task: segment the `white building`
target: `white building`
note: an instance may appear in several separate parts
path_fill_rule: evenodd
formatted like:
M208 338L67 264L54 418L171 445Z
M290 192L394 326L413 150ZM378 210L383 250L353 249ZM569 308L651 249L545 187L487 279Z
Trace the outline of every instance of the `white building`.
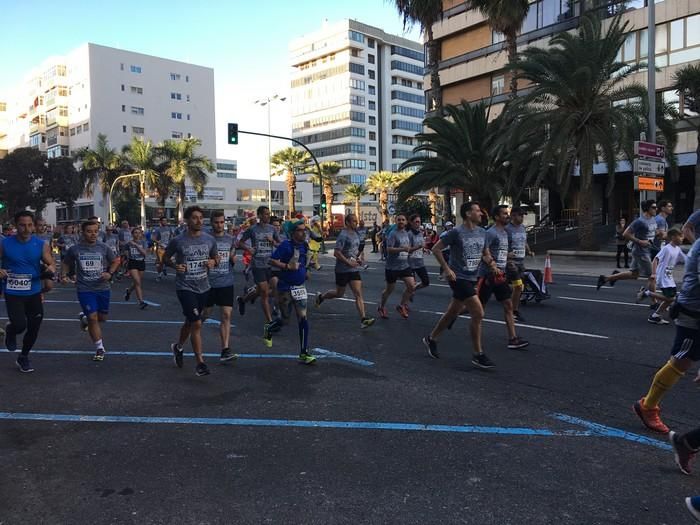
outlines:
M291 85L291 105L293 137L305 143L314 153L320 162L333 161L341 165L340 180L347 183L365 183L369 174L380 170L397 171L402 162L412 156L412 150L416 143L415 135L421 131L425 110L423 86L424 53L422 44L397 36L387 34L380 29L352 20L345 20L331 25L327 24L320 30L293 41L290 45L291 64L294 69ZM336 201L344 199L343 186L335 188Z
M212 159L216 159L214 99L214 69L88 43L62 57L51 57L35 69L6 97L0 98L0 151L29 146L45 151L49 157L66 156L81 148L94 146L99 132L107 136L111 147L119 150L136 135L157 143L165 139L178 139L192 136L203 140L198 153ZM95 199L81 199L77 205L78 220L94 214L107 219L106 201L97 190ZM65 209L50 205L46 212L49 222L68 220Z

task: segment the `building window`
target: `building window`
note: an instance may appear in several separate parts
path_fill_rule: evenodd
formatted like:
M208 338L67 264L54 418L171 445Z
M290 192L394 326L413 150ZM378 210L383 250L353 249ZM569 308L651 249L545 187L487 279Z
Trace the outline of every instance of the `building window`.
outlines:
M74 136L76 133L76 132L75 128L70 128L70 133L69 131L70 136Z
M373 85L368 85L368 94L371 95L375 95L376 93L376 87Z
M365 98L364 96L354 95L350 95L350 103L355 105L364 106L365 104Z
M183 133L178 131L172 131L171 134L171 138L174 139L182 139L183 137Z
M361 53L361 52L359 49L355 48L351 48L350 51L350 53L352 57L360 57ZM315 66L315 61L312 62L312 67Z
M125 110L126 106L124 105L121 106L121 111L124 112L125 112Z
M376 132L372 131L370 131L369 134L369 140L374 141L376 141Z
M171 71L170 75L170 79L173 80L179 80L181 79L181 75L177 73L172 73Z
M393 99L402 100L407 102L411 102L416 104L425 105L425 98L423 95L419 95L396 90L391 92L391 98Z
M132 73L136 73L138 74L142 73L142 69L141 66L133 65L130 66L130 70Z
M186 102L190 102L190 96L188 93L186 96Z
M171 117L172 119L176 119L181 120L182 118L182 113L176 112L171 112Z
M376 125L376 117L372 116L369 116L368 120L368 124L371 125Z
M376 156L377 154L377 148L375 147L370 146L369 149L369 155L372 156Z
M372 49L375 48L375 39L367 37L367 46Z
M363 91L365 90L365 83L363 80L352 78L350 78L349 85L349 87Z
M368 75L369 79L374 80L375 78L375 71L373 70L368 70Z
M422 124L420 123L411 122L399 120L392 120L392 129L398 129L416 132L417 133L422 131Z
M83 130L84 132L89 130L89 122L88 124L87 122L83 124Z
M376 110L376 102L374 101L368 101L368 109L371 110Z
M187 114L187 120L189 121L191 117L190 114Z
M120 70L123 71L124 71L124 63L120 63Z
M503 94L505 90L505 79L504 75L492 76L491 87L491 94L494 96Z
M354 41L362 43L364 43L365 39L364 35L361 33L351 30L349 33L349 38Z
M391 60L391 70L397 70L402 71L417 75L424 76L424 66L420 65L409 64L401 61L395 60Z
M391 45L391 54L401 55L421 62L425 62L425 57L424 53L399 46Z
M359 75L364 75L364 71L365 69L363 65L352 62L350 62L349 67L349 71L352 73L361 74Z
M141 95L143 94L143 88L141 87L131 86L130 89L132 94L136 94Z
M368 54L368 63L371 64L375 64L375 55L372 54Z
M375 162L369 162L369 167L370 171L376 171L377 167L377 163Z
M123 84L121 84L121 91L124 92L125 90L125 85Z
M140 115L144 115L144 108L142 107L131 106L131 114Z
M123 133L126 133L127 131L127 126L125 125L123 125L122 128Z
M173 92L171 92L170 95L172 100L181 100L182 98L182 97L181 93Z
M493 30L492 33L492 44L496 44L505 41L505 37L503 33Z
M399 114L407 116L410 116L423 119L424 115L424 109L413 108L397 105L391 105L391 114Z
M132 127L132 133L139 135L143 135L145 130L144 129L143 127Z
M185 81L188 82L189 82L189 77L187 74L185 77Z

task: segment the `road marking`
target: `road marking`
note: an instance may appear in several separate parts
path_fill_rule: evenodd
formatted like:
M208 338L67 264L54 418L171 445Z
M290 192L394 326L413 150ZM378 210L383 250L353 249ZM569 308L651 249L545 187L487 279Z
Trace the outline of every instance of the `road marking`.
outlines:
M69 304L79 304L79 301L75 300L44 300L43 303ZM138 305L138 302L130 301L110 301L110 305ZM160 307L160 304L146 300L144 301L148 306Z
M642 304L623 302L603 300L591 299L579 298L564 296L559 296L558 299L562 299L576 301L588 302L608 304L631 306L646 308L648 308L648 305Z
M182 320L132 320L112 319L108 319L108 323L112 324L116 323L129 324L171 324L182 325L184 321ZM43 318L43 321L60 322L80 322L77 318ZM213 319L206 319L203 324L221 325L220 321ZM0 319L8 319L8 317L0 317ZM236 325L232 324L232 328Z
M321 348L314 348L310 351L321 359L335 359L366 367L370 367L374 366L374 362L348 355ZM164 357L173 358L172 352L147 351L128 351L108 350L106 354L109 357L115 356L144 357ZM94 355L94 350L67 350L33 349L32 354L77 355ZM291 359L296 360L299 356L295 354L247 354L239 354L239 358L248 359ZM204 353L203 355L208 358L219 358L221 354L215 353Z
M597 288L597 285L579 284L577 284L569 283L568 286L576 287L591 288ZM609 287L601 287L600 289L604 290L608 290L612 288L612 287L607 286Z

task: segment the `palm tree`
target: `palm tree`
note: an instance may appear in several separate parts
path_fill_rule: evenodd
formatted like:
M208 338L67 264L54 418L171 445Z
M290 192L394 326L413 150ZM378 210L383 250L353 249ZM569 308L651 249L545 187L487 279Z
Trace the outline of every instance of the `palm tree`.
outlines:
M388 197L390 193L394 193L397 187L407 176L406 174L399 174L388 171L379 171L370 175L367 181L366 188L368 192L379 196L379 204L383 222L389 220L388 203Z
M444 108L446 116L427 117L424 125L432 131L417 135L419 146L414 148L414 156L403 163L400 168L418 167L417 171L403 182L398 188L399 199L403 200L421 191L444 185L460 188L473 199L478 199L487 210L500 199L505 181L505 170L502 162L495 156L495 144L499 136L500 129L500 119L495 119L489 122L489 108L485 102L480 102L473 105L464 102L458 106L449 105Z
M367 189L364 184L349 184L345 189L345 196L350 200L354 202L354 208L355 214L359 221L360 215L360 201L363 196L368 194Z
M288 147L273 154L270 160L272 167L272 175L277 176L286 176L286 182L289 199L289 209L290 217L294 216L296 212L295 202L296 192L296 172L306 170L310 160L310 156L308 152L298 149L292 147Z
M106 200L113 181L122 173L121 159L115 148L109 148L108 138L105 134L99 133L94 148L83 148L74 153L74 158L81 163L80 169L81 175L86 181L85 194L90 198L93 194L93 190L96 185L99 185L103 200Z
M697 116L700 114L700 64L689 64L677 70L673 78L673 88L677 90L682 97L684 104L684 108L689 113L693 115L692 119L685 117L683 118L694 127L697 132L697 137L695 175L694 204L694 209L700 208L700 117ZM687 112L683 111L684 117Z
M175 188L174 181L158 169L158 147L154 146L151 140L145 140L139 137L133 137L130 143L122 148L122 160L124 165L132 172L139 172L144 171L146 186L156 192L158 205L162 207L165 207L165 202Z
M332 205L334 200L334 186L338 174L341 168L339 164L331 161L332 162L323 162L319 164L323 180L322 181L322 191L325 196L328 210L332 209ZM314 166L312 169L312 175L308 178L313 184L320 185L319 177Z
M517 36L527 15L530 5L529 0L469 0L471 7L479 10L486 18L490 27L495 31L502 33L505 39L508 58L508 62L511 64L515 63L517 56ZM517 78L512 74L510 82L510 95L513 100L517 95Z
M200 139L192 137L179 140L165 140L157 149L157 153L165 159L158 167L158 171L162 173L173 182L178 191L178 219L183 221L184 213L184 203L186 199L186 182L189 181L197 194L201 196L208 181L208 173L214 171L215 167L213 162L205 156L196 154L196 150L203 143Z
M541 135L540 173L552 170L559 185L565 189L578 171L579 191L578 220L579 247L585 250L596 249L596 244L593 232L593 165L599 158L606 162L610 181L614 181L616 158L623 145L634 141L633 130L639 119L639 108L632 105L616 105L620 100L645 98L647 89L638 84L629 82L629 76L645 65L631 65L618 62L616 56L626 37L627 23L622 24L619 16L614 17L605 33L600 19L592 11L582 16L578 32L557 34L550 41L548 49L530 47L520 54L512 69L517 69L516 76L535 84L531 92L511 102L509 111L515 116L509 129L512 135L533 134L533 129ZM525 111L527 118L518 118Z

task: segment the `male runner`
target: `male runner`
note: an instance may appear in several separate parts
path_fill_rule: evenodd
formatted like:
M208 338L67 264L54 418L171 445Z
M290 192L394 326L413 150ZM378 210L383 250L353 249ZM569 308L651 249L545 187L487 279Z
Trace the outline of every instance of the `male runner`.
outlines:
M104 241L106 245L112 249L116 257L119 255L119 238L113 226L107 224L105 231Z
M272 315L272 309L269 303L270 291L272 276L269 260L273 250L281 241L275 229L270 223L270 209L264 205L257 208L257 214L259 222L246 230L241 238L240 247L253 255L251 267L256 288L253 293L237 299L239 305L253 298L253 294L260 297L265 321L263 336L264 342L268 347L272 347L272 331L278 326L278 322L273 322Z
M99 224L94 221L87 221L82 224L82 238L79 243L71 247L62 262L64 282L68 282L67 277L71 270L75 270L77 294L82 310L80 316L81 326L86 327L95 346L94 361L104 361L105 352L100 323L106 321L109 312L110 296L110 281L119 267L120 260L106 244L97 240L99 231Z
M667 392L677 383L694 362L700 360L700 240L696 240L687 257L681 290L674 304L669 311L671 318L675 319L676 333L671 352L671 358L655 375L648 393L633 405L633 409L647 428L664 434L669 432L668 427L661 421L659 403Z
M211 215L212 232L216 243L219 260L218 265L210 269L209 276L210 288L204 318L210 317L214 306L219 306L221 314L220 327L220 335L221 349L220 362L224 363L234 359L238 356L230 350L230 337L232 310L234 299L234 277L235 251L235 238L225 232L225 217L223 211L214 211Z
M424 262L423 251L425 247L425 239L421 227L421 217L417 214L413 214L409 217L408 226L408 231L410 239L410 243L411 247L420 247L420 249L414 251L409 254L408 261L414 276L420 279L420 283L415 287L414 292L409 300L413 301L413 296L418 289L429 287L429 276Z
M298 360L304 364L312 364L317 360L309 351L308 345L309 325L307 318L307 302L308 294L305 286L307 258L309 249L306 240L306 229L303 219L285 222L287 237L273 252L270 259L270 264L274 267L279 269L277 288L280 299L280 309L286 312L287 304L293 305L298 323L300 351Z
M155 228L154 235L154 239L156 246L156 269L157 273L156 282L160 281L161 277L167 277L167 271L163 262L163 258L166 248L174 233L173 228L168 225L167 218L162 215L159 220L159 226Z
M683 226L682 231L684 239L693 244L700 236L700 209L693 212L687 220Z
M407 230L407 217L403 214L397 214L395 218L396 228L388 234L385 242L387 255L386 262L385 277L386 285L381 295L380 303L377 310L382 319L387 319L388 315L385 305L395 286L397 280L401 279L406 286L399 304L395 308L404 319L408 319L409 311L407 306L415 288L415 281L408 260L410 255L424 248L420 246L411 246L411 239Z
M176 293L186 319L181 328L178 341L170 346L177 367L182 368L184 353L183 345L190 339L197 363L195 371L197 376L207 376L210 372L203 359L201 332L204 311L206 307L210 288L208 271L218 264L217 244L212 236L202 231L204 218L203 211L199 206L190 206L183 212L188 229L182 234L170 240L165 252L164 263L176 270Z
M362 282L360 272L360 264L358 260L360 240L356 230L358 222L355 214L350 214L345 217L345 227L337 236L334 252L335 262L335 277L336 289L317 294L315 303L318 308L325 299L343 298L345 289L348 283L355 298L355 302L361 321L361 328L366 328L374 324L375 319L366 315L362 289Z
M33 213L26 211L20 211L14 215L14 221L17 231L16 235L4 238L0 243L0 257L2 264L0 271L0 278L5 279L5 300L9 321L5 328L5 345L8 351L15 351L17 347L16 335L26 332L23 338L21 353L15 362L21 372L29 373L34 371L28 356L37 338L43 318L42 292L51 288L42 288L42 279L51 280L55 271L55 267L49 244L33 235L35 225ZM45 271L40 270L42 262L45 266Z
M428 336L424 337L423 341L431 357L438 358L437 341L439 336L463 310L466 306L471 318L470 330L473 349L472 365L481 369L492 369L495 365L483 351L481 343L481 327L484 314L483 307L477 296L476 288L479 266L483 263L493 271L497 269L496 263L492 257L486 244L486 234L481 225L482 212L479 203L470 201L462 204L460 208L460 215L463 221L462 225L452 229L433 246L433 253L442 267L453 292L452 298L448 308ZM443 258L442 251L446 245L450 247L450 256L449 263Z
M78 241L74 233L74 227L71 225L66 225L63 232L56 241L56 245L59 249L60 259L63 260L66 255L67 251ZM66 277L65 275L61 275L61 277Z
M519 312L520 299L524 287L523 282L525 267L524 263L526 255L534 255L527 242L527 232L523 224L526 211L518 206L511 209L510 222L505 228L508 235L509 247L510 251L507 266L507 276L513 288L512 300L513 316L514 320L520 322L525 322L524 318Z

